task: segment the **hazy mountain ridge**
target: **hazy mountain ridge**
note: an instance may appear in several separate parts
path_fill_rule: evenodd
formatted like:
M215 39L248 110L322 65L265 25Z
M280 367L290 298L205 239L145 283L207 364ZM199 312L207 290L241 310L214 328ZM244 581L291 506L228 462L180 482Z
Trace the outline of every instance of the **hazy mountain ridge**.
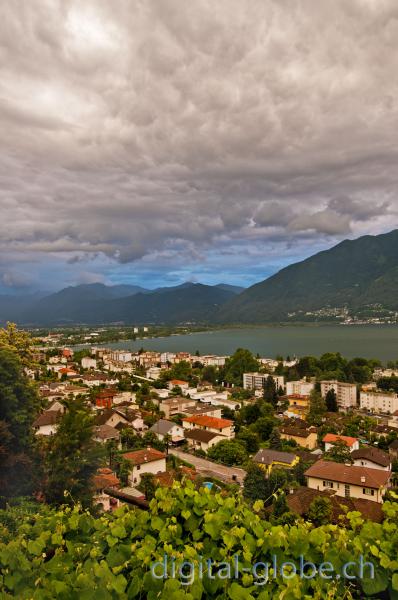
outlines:
M292 320L289 314L299 311L311 311L321 309L327 306L338 307L346 306L355 311L374 304L381 304L386 308L393 310L398 309L398 229L389 233L376 236L364 236L355 240L346 240L331 249L317 253L303 261L288 266L269 278L247 289L228 303L217 317L218 322L229 323L237 322L246 323L255 323Z

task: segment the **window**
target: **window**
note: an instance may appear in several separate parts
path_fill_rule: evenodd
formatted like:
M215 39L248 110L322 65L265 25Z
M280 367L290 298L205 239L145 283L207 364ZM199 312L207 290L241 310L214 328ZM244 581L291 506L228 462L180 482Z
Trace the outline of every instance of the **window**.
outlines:
M367 488L363 488L363 494L366 495L374 496L374 490L372 489Z
M350 485L346 484L345 485L345 497L348 498L350 497Z
M141 467L142 466L138 465L136 467L137 471L139 471Z
M333 488L333 482L329 481L323 481L323 486L329 488Z

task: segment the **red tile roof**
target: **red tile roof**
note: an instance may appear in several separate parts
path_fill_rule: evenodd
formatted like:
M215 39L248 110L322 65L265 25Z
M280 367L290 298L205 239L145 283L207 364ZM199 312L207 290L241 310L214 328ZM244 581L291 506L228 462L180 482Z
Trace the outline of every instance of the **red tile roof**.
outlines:
M97 474L93 478L93 482L95 490L101 490L108 487L115 487L119 486L120 482L119 480L109 468L103 468L98 470Z
M205 427L209 427L219 429L227 428L233 425L233 421L226 419L219 418L213 417L206 415L199 415L193 416L187 418L183 418L183 421L186 422L192 423L199 426Z
M310 467L304 474L308 477L313 477L319 479L334 481L346 484L350 484L368 488L378 489L386 485L390 477L390 472L379 469L374 469L337 463L330 461L319 460Z
M142 449L130 452L124 453L123 456L126 459L130 461L135 465L139 465L155 461L160 460L166 457L164 453L152 448L145 448L147 449Z
M351 447L357 442L358 442L358 439L353 437L346 436L329 433L324 436L323 441L323 442L327 443L331 443L340 442L345 444L346 446Z

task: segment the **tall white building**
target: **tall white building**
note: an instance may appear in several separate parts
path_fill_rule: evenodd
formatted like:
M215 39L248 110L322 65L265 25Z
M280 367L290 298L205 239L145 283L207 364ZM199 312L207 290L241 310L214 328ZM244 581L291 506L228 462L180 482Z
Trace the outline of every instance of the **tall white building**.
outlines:
M308 382L304 380L294 381L286 382L286 395L296 395L305 396L309 395L314 388L314 382Z
M337 402L339 409L344 410L357 406L357 389L355 384L340 382L336 380L325 380L321 382L321 395L325 398L329 390L334 390L336 395Z
M360 408L374 412L393 413L398 410L398 397L396 393L377 391L361 391L360 396Z
M264 388L265 383L267 379L271 376L275 382L277 388L281 387L284 388L284 376L271 375L267 373L244 373L243 378L243 385L244 389L260 390Z

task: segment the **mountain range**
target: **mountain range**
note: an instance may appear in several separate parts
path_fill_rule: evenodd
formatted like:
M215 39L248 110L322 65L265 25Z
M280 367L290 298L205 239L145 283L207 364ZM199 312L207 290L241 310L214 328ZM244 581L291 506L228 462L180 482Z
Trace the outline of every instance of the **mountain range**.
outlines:
M376 306L384 310L398 311L398 229L389 233L375 236L366 235L355 240L345 240L332 248L318 253L300 262L288 266L269 278L246 289L223 283L213 286L188 282L178 286L148 290L139 286L123 285L107 286L100 283L80 285L66 288L54 294L38 294L27 296L0 296L0 323L10 320L26 325L60 325L114 323L139 324L167 324L190 323L225 324L256 324L273 322L302 321L304 315L327 309L345 307L352 312L360 312Z
M10 296L0 296L0 323L4 323L8 320L31 326L46 325L61 325L115 323L137 324L146 323L161 324L185 322L199 322L210 321L219 308L244 288L223 284L211 286L188 282L178 286L161 288L150 290L138 286L124 285L107 286L101 283L86 284L68 287L50 295Z

